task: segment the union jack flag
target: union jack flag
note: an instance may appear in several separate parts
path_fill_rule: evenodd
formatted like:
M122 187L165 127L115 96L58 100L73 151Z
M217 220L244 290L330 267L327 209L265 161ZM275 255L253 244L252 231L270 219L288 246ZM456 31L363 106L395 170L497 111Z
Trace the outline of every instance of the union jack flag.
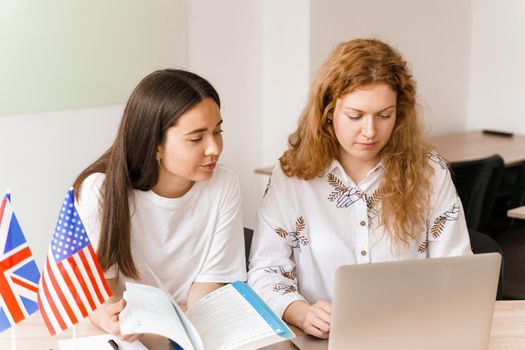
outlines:
M30 315L38 310L37 297L38 284L40 277L40 273L11 206L8 194L2 200L0 206L0 332L18 323Z
M43 270L38 290L38 304L44 321L51 335L56 334L74 325L87 316L111 296L111 291L106 282L94 250L74 204L73 188L68 191L62 206Z

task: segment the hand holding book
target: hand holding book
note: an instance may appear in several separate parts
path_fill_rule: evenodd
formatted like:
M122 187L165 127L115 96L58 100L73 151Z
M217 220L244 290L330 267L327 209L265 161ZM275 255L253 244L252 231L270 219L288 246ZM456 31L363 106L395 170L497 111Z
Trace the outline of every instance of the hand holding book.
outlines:
M210 293L184 314L180 308L173 299L160 289L154 287L127 282L124 297L128 303L120 316L121 330L122 334L137 333L153 333L165 336L173 340L186 350L197 349L254 349L292 338L295 336L282 320L274 314L252 289L242 282L234 282Z

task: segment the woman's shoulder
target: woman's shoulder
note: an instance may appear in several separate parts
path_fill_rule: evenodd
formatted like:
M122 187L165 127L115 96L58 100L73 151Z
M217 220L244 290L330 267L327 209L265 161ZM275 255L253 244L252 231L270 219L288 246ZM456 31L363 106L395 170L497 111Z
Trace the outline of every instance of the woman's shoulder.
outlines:
M446 160L437 152L434 150L430 150L427 154L427 161L434 171L434 175L439 176L443 176L447 174L448 172L448 164Z
M227 166L222 164L217 164L217 166L213 175L210 182L214 184L218 183L223 185L226 184L238 184L240 180L239 181L239 177L236 172Z
M79 189L79 193L78 200L80 202L90 202L94 200L98 200L101 196L101 190L105 177L105 173L93 173L84 179Z
M80 187L80 195L81 195L85 192L91 192L95 190L99 193L105 178L105 174L103 173L94 173L85 178Z

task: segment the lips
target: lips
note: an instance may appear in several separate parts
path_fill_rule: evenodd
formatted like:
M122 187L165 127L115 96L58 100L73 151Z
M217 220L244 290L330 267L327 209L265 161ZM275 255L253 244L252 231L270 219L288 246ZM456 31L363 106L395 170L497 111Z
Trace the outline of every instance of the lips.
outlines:
M363 149L370 149L374 147L377 143L378 142L371 142L367 143L357 143L358 146Z
M201 166L208 170L214 170L216 166L216 162L211 162L209 163Z

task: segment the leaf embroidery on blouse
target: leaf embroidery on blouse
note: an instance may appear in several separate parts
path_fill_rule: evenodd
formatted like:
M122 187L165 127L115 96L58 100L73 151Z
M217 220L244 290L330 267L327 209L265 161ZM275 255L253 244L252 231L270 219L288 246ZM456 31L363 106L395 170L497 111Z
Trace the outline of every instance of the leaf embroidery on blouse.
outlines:
M421 243L418 247L418 252L422 254L426 253L428 246L428 241L425 240L425 241Z
M447 165L445 160L438 154L434 152L429 152L429 153L427 156L428 159L433 162L438 164L443 170L447 169Z
M295 281L296 276L294 270L288 271L281 266L277 266L275 267L270 267L264 270L265 272L270 273L279 274L286 278L290 280Z
M273 291L277 293L281 293L282 295L295 292L298 289L293 285L289 285L281 283L280 283L273 286Z
M295 222L295 231L291 231L289 232L282 228L275 229L275 232L281 237L286 239L290 239L291 244L293 249L297 248L301 252L301 246L309 246L309 240L307 236L302 232L306 227L304 219L301 215Z
M445 225L447 221L456 221L459 217L459 206L454 203L452 208L442 214L435 219L430 231L431 234L434 239L438 238L442 233L444 229Z
M346 208L348 207L363 197L364 193L356 188L346 186L338 177L331 173L328 173L328 182L334 189L328 196L328 200L331 202L336 201L336 207L341 208Z
M379 208L380 197L377 189L373 194L369 196L369 195L365 194L365 198L367 203L369 225L372 226L373 223L375 223L375 219L378 218L379 214Z

